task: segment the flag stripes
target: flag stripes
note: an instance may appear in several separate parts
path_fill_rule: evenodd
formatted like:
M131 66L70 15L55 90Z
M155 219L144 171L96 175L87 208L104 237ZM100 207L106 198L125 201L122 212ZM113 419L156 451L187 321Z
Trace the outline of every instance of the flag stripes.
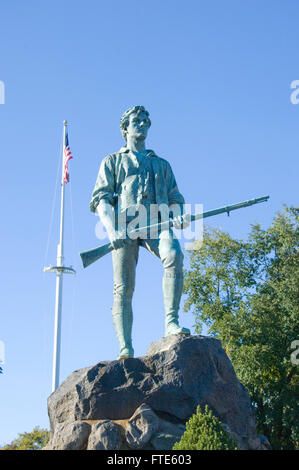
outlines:
M68 164L69 160L73 158L70 148L68 138L68 134L66 131L64 146L64 154L63 173L63 179L65 184L69 182L70 176L69 178Z

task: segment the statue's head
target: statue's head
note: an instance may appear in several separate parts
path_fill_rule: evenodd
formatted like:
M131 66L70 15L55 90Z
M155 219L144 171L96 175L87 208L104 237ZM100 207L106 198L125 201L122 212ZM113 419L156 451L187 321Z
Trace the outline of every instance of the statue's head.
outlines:
M125 140L127 141L127 135L129 134L133 135L138 138L146 138L148 129L152 125L149 116L149 112L145 110L143 106L138 105L128 109L124 113L121 118L120 122L120 126L121 132Z

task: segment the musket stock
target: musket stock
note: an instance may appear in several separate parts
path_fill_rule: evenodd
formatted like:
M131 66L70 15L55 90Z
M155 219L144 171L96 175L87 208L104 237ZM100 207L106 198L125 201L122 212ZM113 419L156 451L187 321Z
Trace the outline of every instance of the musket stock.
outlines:
M111 243L107 243L107 244L101 246L93 249L82 252L80 254L82 261L84 269L85 268L96 261L109 253L113 250L113 247Z
M267 202L270 196L264 196L262 197L253 199L227 206L201 213L193 215L191 215L191 221L197 220L201 218L205 218L217 215L222 213L226 213L229 215L230 212L244 207L248 207L255 204L263 202ZM80 254L82 261L84 269L85 268L96 261L112 251L114 249L111 243L106 244L101 246L93 249L82 252ZM167 221L149 226L136 229L129 233L129 235L136 233L153 229L158 230L162 228L166 228L168 224L170 229L173 225L173 220L167 220Z

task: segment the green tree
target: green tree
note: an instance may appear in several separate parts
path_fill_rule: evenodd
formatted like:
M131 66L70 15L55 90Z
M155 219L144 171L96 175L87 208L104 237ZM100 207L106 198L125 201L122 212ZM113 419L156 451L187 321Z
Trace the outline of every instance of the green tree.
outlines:
M40 429L39 427L35 427L32 432L20 433L16 439L9 444L2 448L2 450L41 450L47 443L49 439L49 432L45 429Z
M224 428L219 419L214 416L211 410L206 406L204 411L202 414L200 406L198 406L196 414L194 414L186 424L186 430L180 441L174 444L173 450L237 450L237 447L235 443Z
M278 213L269 229L263 230L259 224L253 225L247 241L234 239L220 230L205 229L204 243L190 252L190 269L186 271L184 291L187 296L185 311L192 309L195 316L195 331L200 334L203 322L209 327L209 334L220 339L230 357L237 375L249 392L256 414L258 432L267 436L274 449L297 449L299 444L299 423L297 411L298 383L298 366L291 361L292 342L299 339L299 208L286 207L282 212Z

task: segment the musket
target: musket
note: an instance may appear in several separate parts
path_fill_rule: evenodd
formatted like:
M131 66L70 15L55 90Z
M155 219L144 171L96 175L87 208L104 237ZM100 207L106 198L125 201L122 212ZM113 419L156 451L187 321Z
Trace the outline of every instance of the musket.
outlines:
M258 203L265 202L269 199L269 196L264 196L262 197L253 199L230 205L193 215L191 215L190 220L192 222L200 219L209 217L217 215L223 213L227 213L227 215L234 210L236 210L244 207L248 207ZM105 244L96 248L81 252L80 254L82 261L84 269L85 268L104 256L109 253L114 249L113 245L110 243ZM170 219L165 221L143 227L133 229L126 234L128 238L139 233L146 232L146 234L149 229L151 234L159 230L173 227L174 223L174 219Z

